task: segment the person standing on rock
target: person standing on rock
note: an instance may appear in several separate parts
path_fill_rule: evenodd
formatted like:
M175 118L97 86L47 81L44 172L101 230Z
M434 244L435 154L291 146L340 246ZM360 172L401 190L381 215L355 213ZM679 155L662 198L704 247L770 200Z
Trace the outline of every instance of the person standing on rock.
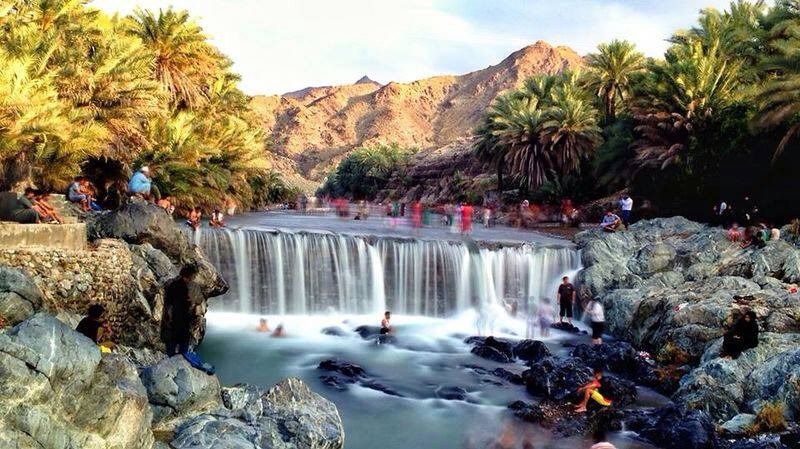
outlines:
M586 310L591 322L592 336L592 343L596 345L602 344L602 336L605 326L604 312L603 305L596 299L592 299L588 304Z
M633 200L626 194L621 197L620 204L622 217L622 222L626 229L629 227L631 218L633 205Z
M573 311L573 307L576 297L576 291L573 285L569 281L569 277L565 275L562 279L562 284L558 287L557 296L559 304L559 311L560 323L563 323L565 316L567 319L569 324L572 325Z
M164 302L164 323L168 330L165 334L166 351L169 356L188 353L191 336L191 328L195 318L192 302L190 296L190 285L194 280L198 271L195 266L187 264L182 268L178 277L169 282L165 289Z

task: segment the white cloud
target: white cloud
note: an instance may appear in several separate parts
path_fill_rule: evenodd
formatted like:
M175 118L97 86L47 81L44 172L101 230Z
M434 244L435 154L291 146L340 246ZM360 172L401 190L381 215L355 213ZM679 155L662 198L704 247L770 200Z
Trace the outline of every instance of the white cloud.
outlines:
M649 1L558 0L498 0L480 3L476 0L290 0L173 0L169 3L157 0L94 0L94 5L110 12L130 13L136 6L151 9L164 8L166 4L189 10L212 38L214 43L234 61L234 69L243 76L242 87L247 93L279 93L310 86L353 82L364 74L380 81L407 81L437 74L461 73L494 64L513 51L540 39L572 47L581 54L590 51L599 43L615 37L630 39L649 55L659 55L667 45L663 41L678 27L686 27L693 23L700 8L697 0ZM708 6L724 7L730 0L706 0Z

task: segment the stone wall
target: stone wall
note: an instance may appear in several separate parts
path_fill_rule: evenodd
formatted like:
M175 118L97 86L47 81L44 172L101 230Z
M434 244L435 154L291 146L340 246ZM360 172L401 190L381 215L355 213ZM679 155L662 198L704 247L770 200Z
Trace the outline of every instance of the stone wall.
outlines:
M0 248L37 246L63 249L80 250L87 248L87 236L86 225L82 223L66 224L25 224L2 222L0 226Z
M141 288L133 274L134 268L131 251L126 243L111 239L98 241L84 250L35 247L0 248L0 263L19 269L29 275L42 292L44 308L52 313L67 312L83 316L91 304L100 303L106 307L106 315L116 333L114 340L131 344L141 344L146 341L157 342L157 323L160 317L160 310L155 310L155 304L150 305L141 293ZM149 321L153 326L142 326Z

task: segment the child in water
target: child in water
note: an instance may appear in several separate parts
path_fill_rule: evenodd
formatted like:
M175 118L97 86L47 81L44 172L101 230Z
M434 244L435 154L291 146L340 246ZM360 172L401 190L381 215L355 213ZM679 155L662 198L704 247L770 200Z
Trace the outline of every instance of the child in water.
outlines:
M276 338L281 338L286 336L283 324L279 324L275 329L271 336L271 337Z
M270 329L268 325L268 321L264 318L259 319L259 324L256 329L257 332L261 332L263 333L270 332Z

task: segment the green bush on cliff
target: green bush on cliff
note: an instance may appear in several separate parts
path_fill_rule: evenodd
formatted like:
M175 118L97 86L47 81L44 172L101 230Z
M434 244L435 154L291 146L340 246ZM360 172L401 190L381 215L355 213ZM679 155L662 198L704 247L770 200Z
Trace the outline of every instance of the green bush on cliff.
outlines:
M317 192L317 196L345 197L357 200L374 198L376 194L386 186L393 175L401 179L410 157L419 150L415 148L406 148L394 143L390 145L380 145L358 148L343 159L330 175L326 179L324 184Z

